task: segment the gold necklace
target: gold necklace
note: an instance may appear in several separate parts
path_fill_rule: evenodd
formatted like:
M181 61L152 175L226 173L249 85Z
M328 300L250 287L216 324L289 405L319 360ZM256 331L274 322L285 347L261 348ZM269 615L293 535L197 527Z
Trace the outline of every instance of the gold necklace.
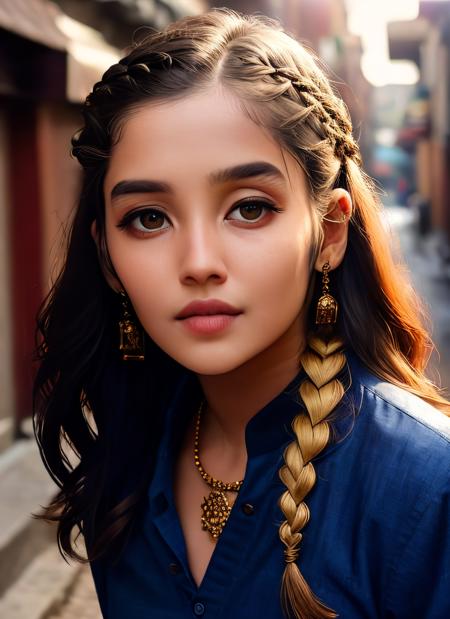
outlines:
M195 430L194 449L194 462L202 478L207 482L211 489L208 498L204 497L204 501L201 506L202 510L202 514L201 521L203 530L208 530L215 542L222 532L231 511L231 507L225 494L226 491L239 492L244 480L229 483L213 478L205 471L201 464L199 456L199 434L201 414L204 403L203 400L198 410Z

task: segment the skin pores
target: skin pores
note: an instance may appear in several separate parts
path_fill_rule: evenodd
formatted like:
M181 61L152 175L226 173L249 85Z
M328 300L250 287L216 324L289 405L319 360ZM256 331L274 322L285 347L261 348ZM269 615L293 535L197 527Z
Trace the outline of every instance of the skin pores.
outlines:
M312 228L311 212L304 174L291 155L245 115L236 99L224 89L216 86L211 90L176 101L147 104L132 112L123 125L119 140L112 152L104 185L107 245L116 272L131 301L144 328L157 345L181 364L203 377L240 376L243 382L254 379L261 385L266 378L276 390L287 384L298 371L298 356L304 345L304 302L308 286ZM242 311L227 327L213 334L194 334L175 317L191 300L221 299ZM280 177L253 176L236 180L209 181L210 174L235 166L256 162L269 164L279 169ZM111 193L122 181L157 181L170 185L170 190L150 191L151 187L127 187L134 191L111 198Z

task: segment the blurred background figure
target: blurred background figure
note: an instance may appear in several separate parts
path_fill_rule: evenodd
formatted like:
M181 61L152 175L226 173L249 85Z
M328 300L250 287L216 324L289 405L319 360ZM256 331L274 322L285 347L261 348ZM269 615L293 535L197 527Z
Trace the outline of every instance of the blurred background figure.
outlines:
M392 242L405 259L407 268L428 309L437 350L431 357L428 375L450 389L450 0L246 0L215 3L199 0L0 0L0 325L0 597L0 616L10 619L49 617L49 608L59 608L51 617L99 617L95 596L89 597L90 578L83 576L66 604L60 604L82 571L61 565L51 540L55 537L28 516L55 491L36 453L34 442L25 440L30 433L33 340L36 311L58 271L63 252L65 225L76 202L79 183L79 168L70 157L70 139L81 124L80 110L83 100L108 66L116 62L130 42L183 16L198 14L214 6L227 6L245 13L257 12L279 19L292 34L309 44L330 68L332 79L351 111L355 135L360 143L366 169L376 181L385 210L383 217L393 232Z

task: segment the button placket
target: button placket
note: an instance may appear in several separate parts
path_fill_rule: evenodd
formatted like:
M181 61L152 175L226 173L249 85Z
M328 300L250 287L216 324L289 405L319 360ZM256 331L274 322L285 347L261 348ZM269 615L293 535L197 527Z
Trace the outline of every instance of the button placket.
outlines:
M179 564L175 562L171 562L169 565L169 573L173 575L176 575L180 573L181 569L181 568Z
M246 503L241 506L241 508L242 510L245 515L250 516L254 514L254 507L250 503Z
M200 616L204 615L205 611L205 605L201 602L196 602L195 604L194 602L193 609L194 615L199 616Z

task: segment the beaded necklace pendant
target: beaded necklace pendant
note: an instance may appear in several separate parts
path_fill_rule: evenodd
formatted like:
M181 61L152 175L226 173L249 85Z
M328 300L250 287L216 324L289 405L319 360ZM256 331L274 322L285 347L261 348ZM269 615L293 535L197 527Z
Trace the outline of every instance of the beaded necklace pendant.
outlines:
M205 497L201 507L202 512L201 521L202 529L208 531L215 542L221 534L230 514L232 508L226 495L225 492L239 492L243 482L243 480L227 483L212 477L204 470L199 457L199 433L201 412L203 405L203 401L198 411L195 431L194 450L194 462L201 476L211 488L209 495Z

